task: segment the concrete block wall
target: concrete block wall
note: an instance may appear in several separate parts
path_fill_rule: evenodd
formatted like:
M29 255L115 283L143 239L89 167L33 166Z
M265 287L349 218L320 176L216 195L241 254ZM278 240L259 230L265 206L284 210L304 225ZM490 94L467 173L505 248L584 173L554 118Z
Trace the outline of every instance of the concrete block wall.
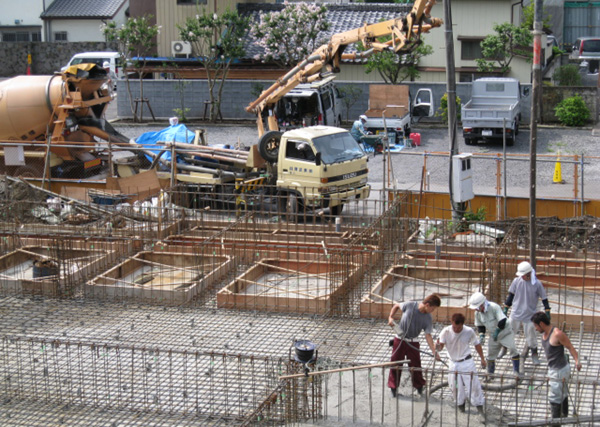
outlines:
M590 111L590 122L594 124L597 122L599 111L598 88L594 87L544 87L542 93L542 106L541 111L543 123L558 123L558 120L555 115L554 111L554 107L560 103L564 99L577 95L581 96Z
M32 63L31 70L32 74L43 75L50 75L57 71L69 61L74 54L82 52L95 51L108 51L112 50L105 42L54 42L50 43L42 42L2 42L0 45L0 77L11 77L26 74L27 66L27 56L30 52L32 56Z
M203 80L174 80L145 80L144 85L144 98L148 99L156 116L165 119L175 115L174 109L181 108L181 91L183 86L185 108L191 109L185 116L192 119L202 118L204 110L204 101L209 99L207 82ZM245 107L257 97L252 94L255 85L260 84L266 89L273 81L228 80L224 83L221 110L224 119L254 119L253 115L246 112ZM369 82L337 82L338 88L350 84L360 88L362 92L360 98L351 108L349 114L349 120L353 121L368 108ZM410 91L413 98L420 88L431 88L433 93L435 111L439 109L441 97L445 94L446 86L442 83L409 82ZM125 81L121 80L118 83L118 117L123 118L133 118L131 110ZM457 94L461 99L462 103L466 103L471 97L471 83L457 83ZM529 123L531 104L531 95L523 100L522 123ZM131 80L130 85L133 99L139 98L139 80ZM146 108L143 117L150 117L149 112ZM432 120L442 122L439 117ZM342 118L347 117L343 111Z

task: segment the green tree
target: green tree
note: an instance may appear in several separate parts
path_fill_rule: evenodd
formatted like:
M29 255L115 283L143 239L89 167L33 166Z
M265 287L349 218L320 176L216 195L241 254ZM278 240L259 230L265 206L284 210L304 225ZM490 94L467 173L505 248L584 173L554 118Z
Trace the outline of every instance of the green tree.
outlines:
M557 68L554 72L552 77L555 82L558 86L581 86L583 81L579 72L579 67L575 64L567 64Z
M251 35L256 38L258 45L263 48L264 54L255 56L256 60L272 61L285 68L296 64L306 57L322 44L319 34L329 28L329 24L326 19L326 6L302 3L289 3L280 11L261 14L260 19L251 26Z
M534 13L534 1L531 4L523 8L523 18L521 23L521 27L528 29L529 31L533 31ZM542 20L543 30L546 31L551 31L551 20L552 16L547 14ZM542 15L545 15L545 8L542 8Z
M502 74L507 74L510 70L510 64L515 56L521 56L531 58L531 53L528 49L532 42L533 38L532 34L527 28L520 26L515 26L509 23L504 23L500 24L495 24L493 28L495 34L488 35L481 43L482 52L483 58L476 60L479 72L493 72L495 68L499 68Z
M203 9L201 13L187 19L184 25L177 25L181 39L188 42L192 45L193 53L206 70L208 87L209 100L211 104L210 115L210 120L215 122L219 114L222 96L223 85L226 80L233 60L244 55L243 40L249 27L248 19L239 15L236 11L227 10L220 16L215 13L209 13Z
M342 96L342 100L346 108L346 121L350 120L349 119L349 112L351 108L358 100L362 94L363 90L356 85L352 84L348 84L338 87L339 91Z
M160 27L156 25L151 25L152 14L136 18L129 18L124 25L119 28L113 20L102 27L102 31L109 42L116 42L118 51L121 56L122 62L126 69L130 63L136 68L139 76L140 94L140 99L144 99L143 83L144 81L143 76L145 72L146 64L146 57L152 53L156 44L156 38L160 31ZM126 82L131 111L136 122L142 120L143 114L143 104L139 119L135 111L134 104L131 92L129 74L125 71ZM138 58L134 61L133 62L133 58Z
M418 78L420 74L417 67L421 58L433 53L432 46L422 43L415 49L408 53L398 55L398 54L392 51L383 51L370 56L364 64L367 75L376 70L387 84L396 84L408 80L413 81ZM392 38L388 36L382 37L377 40L382 43L386 42ZM360 42L358 48L359 52L365 49Z
M448 125L448 95L446 92L442 97L440 101L440 106L437 112L436 111L436 116L441 117L444 123ZM460 97L456 96L455 95L456 110L456 114L457 122L461 122L461 101Z

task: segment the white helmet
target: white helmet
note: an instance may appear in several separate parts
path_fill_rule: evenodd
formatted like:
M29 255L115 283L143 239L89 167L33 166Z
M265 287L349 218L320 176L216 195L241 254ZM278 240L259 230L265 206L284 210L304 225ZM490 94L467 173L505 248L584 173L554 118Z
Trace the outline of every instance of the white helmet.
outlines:
M366 115L361 115L360 114L359 119L366 122L368 119Z
M529 273L533 270L533 268L529 262L525 261L523 261L518 265L517 269L516 276L521 277Z
M486 297L480 292L476 292L470 297L469 302L469 308L475 310L479 308L480 306L486 302Z

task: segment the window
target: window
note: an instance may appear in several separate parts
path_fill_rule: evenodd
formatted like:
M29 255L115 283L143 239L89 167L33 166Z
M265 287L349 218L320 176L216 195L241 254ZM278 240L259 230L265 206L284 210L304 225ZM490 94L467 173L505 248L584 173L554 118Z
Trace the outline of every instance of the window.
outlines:
M308 143L304 141L299 141L289 140L287 144L286 151L286 158L314 162L315 158L314 152Z
M177 5L190 5L203 4L207 4L207 0L177 0Z
M36 42L42 41L41 34L41 32L34 32L32 33L31 34L31 41Z
M54 35L54 41L68 41L67 33L66 31L62 31L60 32L55 32Z
M461 40L461 60L473 60L478 59L483 57L481 48L480 44L481 42L481 38L476 40Z
M16 33L8 32L4 32L2 35L2 41L7 42L15 42L17 41L16 37Z

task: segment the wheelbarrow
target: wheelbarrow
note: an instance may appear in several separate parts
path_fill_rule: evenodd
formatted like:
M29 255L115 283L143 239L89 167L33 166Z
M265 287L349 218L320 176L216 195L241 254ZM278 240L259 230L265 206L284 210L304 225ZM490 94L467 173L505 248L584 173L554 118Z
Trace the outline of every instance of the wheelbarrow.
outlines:
M362 147L363 145L363 150L367 153L373 152L375 156L377 154L383 153L384 148L383 139L383 135L366 135L361 137Z

